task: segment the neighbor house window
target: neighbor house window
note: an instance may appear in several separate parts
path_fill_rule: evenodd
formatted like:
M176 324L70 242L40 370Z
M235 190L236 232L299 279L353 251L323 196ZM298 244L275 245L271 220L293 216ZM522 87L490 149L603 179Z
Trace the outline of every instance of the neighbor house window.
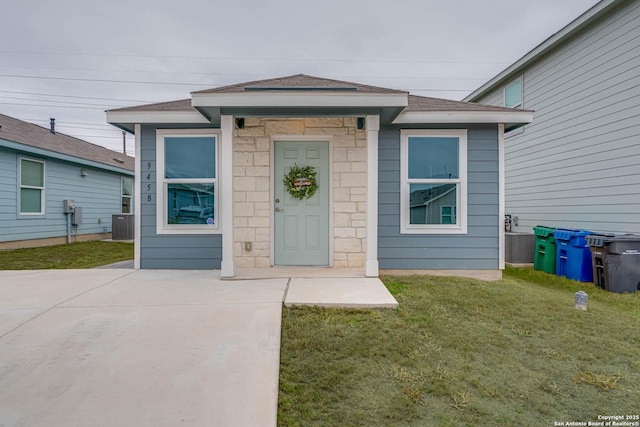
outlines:
M504 88L504 106L510 108L517 108L523 106L522 97L523 81L521 77L511 83Z
M25 159L20 159L20 214L25 215L33 215L44 214L45 188L45 166L44 162Z
M129 177L121 177L121 213L132 213L132 206L133 184L133 179Z
M441 206L441 224L455 224L456 222L456 206Z
M157 213L158 217L158 232L178 234L211 233L219 232L218 222L219 210L217 205L218 187L217 146L218 136L210 130L158 130L157 147L158 169L157 181L158 185Z
M409 234L462 234L467 232L467 130L401 130L401 232Z

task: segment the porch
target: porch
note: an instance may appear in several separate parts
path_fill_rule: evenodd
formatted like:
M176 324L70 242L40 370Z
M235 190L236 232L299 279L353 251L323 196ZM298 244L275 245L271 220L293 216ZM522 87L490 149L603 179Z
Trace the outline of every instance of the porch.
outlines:
M379 116L358 117L337 115L332 117L223 117L221 147L223 153L230 145L233 168L226 180L233 195L232 211L226 215L233 217L233 223L223 224L223 239L232 244L223 245L222 277L241 277L248 275L258 277L377 277L376 240L377 143ZM283 176L293 166L310 167L317 173L318 190L309 199L297 200L283 187ZM305 267L320 267L321 274ZM223 160L221 168L224 174L227 161ZM231 259L233 263L224 262Z

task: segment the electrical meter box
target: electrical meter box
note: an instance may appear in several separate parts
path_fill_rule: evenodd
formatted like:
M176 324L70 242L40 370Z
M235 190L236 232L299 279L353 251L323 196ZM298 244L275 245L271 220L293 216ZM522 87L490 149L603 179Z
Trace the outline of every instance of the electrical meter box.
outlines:
M73 199L66 199L64 200L63 201L63 213L68 214L73 213L73 212L75 208L75 203Z

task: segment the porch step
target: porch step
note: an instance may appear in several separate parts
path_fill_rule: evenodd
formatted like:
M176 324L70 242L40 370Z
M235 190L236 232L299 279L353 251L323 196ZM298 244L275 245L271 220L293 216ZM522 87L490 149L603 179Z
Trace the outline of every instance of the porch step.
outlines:
M379 278L352 277L319 277L305 278L295 277L290 279L284 301L284 305L288 307L295 306L312 306L354 308L396 308L398 304Z

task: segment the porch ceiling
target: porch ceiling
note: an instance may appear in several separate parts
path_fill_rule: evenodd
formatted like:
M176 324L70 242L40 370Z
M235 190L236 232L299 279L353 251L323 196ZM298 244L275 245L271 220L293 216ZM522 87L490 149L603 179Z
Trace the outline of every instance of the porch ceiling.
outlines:
M387 107L383 108L377 107L224 107L198 106L194 108L207 119L213 123L220 123L220 115L232 115L236 117L257 117L272 118L285 117L289 118L302 117L363 117L369 115L379 115L381 123L391 123L402 111L404 107Z

